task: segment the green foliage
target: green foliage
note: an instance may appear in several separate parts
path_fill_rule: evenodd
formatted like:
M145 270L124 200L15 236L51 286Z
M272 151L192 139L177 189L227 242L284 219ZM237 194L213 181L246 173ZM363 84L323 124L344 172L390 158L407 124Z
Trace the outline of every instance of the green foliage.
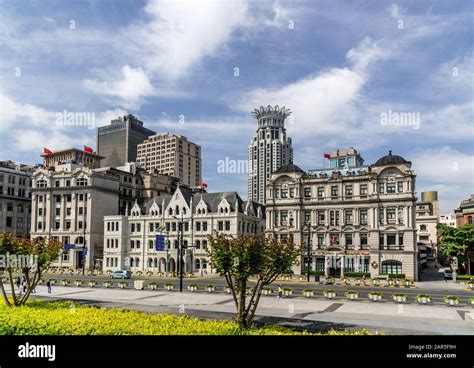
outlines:
M167 314L153 314L137 311L118 309L110 309L81 306L72 302L56 302L35 301L27 303L23 308L8 308L0 303L0 335L143 335L325 335L306 332L296 332L280 326L271 325L260 328L251 328L242 331L236 322L225 320L221 321L211 320L202 320L192 317ZM372 335L366 330L350 332L340 332L332 330L327 332L327 335Z
M220 275L224 277L231 291L237 312L236 319L242 329L248 328L252 325L255 313L263 288L273 282L281 275L290 272L291 268L301 253L300 249L290 241L279 241L271 237L261 236L244 236L234 237L223 234L208 236L208 245L206 249L210 258L212 267ZM249 278L257 276L255 287L249 292L247 286ZM251 300L247 303L246 296L248 292Z
M29 239L18 237L12 234L4 232L0 232L0 254L9 255L7 262L0 262L0 269L7 272L11 289L10 296L7 294L2 282L0 282L0 290L3 301L7 306L23 306L28 300L30 295L38 284L44 271L49 268L50 264L58 258L62 250L63 245L59 241L44 239ZM19 269L26 282L27 287L25 293L21 294L17 293L13 277L13 273Z
M388 275L389 277L389 279L404 279L406 278L405 274L379 274L382 275Z
M468 250L471 245L474 245L474 224L465 224L464 226L457 228L450 227L445 224L438 224L437 229L438 231L440 252L445 255L451 257L457 257L460 264L463 265L468 261Z
M369 278L371 274L367 272L344 272L344 276L347 277L361 277L365 276L365 277Z

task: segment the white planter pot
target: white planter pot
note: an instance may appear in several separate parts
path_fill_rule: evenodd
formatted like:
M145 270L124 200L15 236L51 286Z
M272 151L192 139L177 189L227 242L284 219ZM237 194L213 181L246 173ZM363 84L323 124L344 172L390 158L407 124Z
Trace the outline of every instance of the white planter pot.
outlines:
M120 284L119 286L122 290L123 289L126 287L124 284Z
M350 300L354 300L358 298L358 295L356 294L350 294L349 297Z
M207 291L210 293L214 292L215 289L213 288L207 288Z
M91 288L95 286L95 283L89 283L89 287L91 287Z
M328 299L333 299L336 295L333 293L327 293L326 296Z
M226 293L230 294L231 293L231 289L230 288L226 288L225 291Z
M166 287L167 291L172 291L174 288L174 286L170 285L172 286L169 285L167 286Z
M105 288L110 288L111 285L109 284L104 284Z

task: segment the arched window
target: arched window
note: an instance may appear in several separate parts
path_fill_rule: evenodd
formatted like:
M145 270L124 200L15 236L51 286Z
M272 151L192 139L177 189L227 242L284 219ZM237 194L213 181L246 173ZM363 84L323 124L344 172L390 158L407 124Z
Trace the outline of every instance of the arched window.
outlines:
M139 258L135 258L135 267L139 267L140 266L140 262Z
M201 245L200 240L196 240L196 249L200 249L201 247Z
M183 214L184 215L186 215L186 208L184 207L182 208Z
M382 274L401 274L402 272L402 262L395 260L388 260L382 262L381 271Z
M169 208L169 212L168 210L170 216L173 215L173 211L172 208Z
M130 258L130 267L134 267L134 258Z
M148 266L150 269L153 265L153 259L152 258L148 258Z

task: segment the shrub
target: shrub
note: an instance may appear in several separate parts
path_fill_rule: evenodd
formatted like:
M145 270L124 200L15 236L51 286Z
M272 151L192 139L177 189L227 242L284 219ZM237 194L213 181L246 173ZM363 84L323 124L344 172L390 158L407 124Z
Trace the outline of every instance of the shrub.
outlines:
M365 277L369 278L371 274L367 272L344 272L344 276L347 277Z
M312 334L308 332L296 332L280 326L268 325L261 328L252 328L248 330L241 331L236 322L229 320L201 320L195 317L181 316L169 314L152 314L144 312L119 309L115 308L111 309L82 306L69 302L56 302L34 301L21 308L7 308L0 302L0 335L150 335L325 335L321 333ZM328 335L372 335L366 330L350 332L340 332L332 330L327 332Z
M469 281L470 279L474 280L474 275L456 275L456 279L459 280L464 280Z
M388 275L389 277L389 279L406 279L405 274L379 274L382 275Z
M422 303L422 300L425 299L427 303L432 301L432 297L430 295L426 294L418 294L415 298L416 301L420 303Z
M459 304L461 300L460 299L458 296L450 295L443 297L443 301L448 304L451 304L451 301L454 304Z

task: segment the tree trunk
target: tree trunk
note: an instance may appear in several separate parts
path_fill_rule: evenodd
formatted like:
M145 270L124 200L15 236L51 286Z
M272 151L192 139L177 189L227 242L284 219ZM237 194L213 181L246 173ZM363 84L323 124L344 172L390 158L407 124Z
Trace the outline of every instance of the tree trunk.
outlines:
M240 280L238 281L239 289L239 302L237 316L237 321L241 330L247 329L247 322L245 317L246 285L246 280L244 279L245 280Z

